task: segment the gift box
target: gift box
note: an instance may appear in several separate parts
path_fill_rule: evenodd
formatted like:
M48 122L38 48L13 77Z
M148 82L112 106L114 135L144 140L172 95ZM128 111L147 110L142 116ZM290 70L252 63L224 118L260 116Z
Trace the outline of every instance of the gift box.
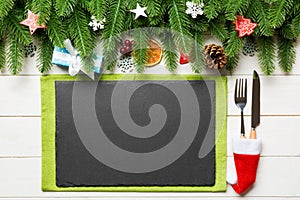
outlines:
M68 50L65 48L60 48L55 46L54 49L52 60L52 64L53 64L64 67L69 67L73 61L72 57ZM95 73L100 74L100 69L103 57L99 55L95 55L95 58L93 70Z

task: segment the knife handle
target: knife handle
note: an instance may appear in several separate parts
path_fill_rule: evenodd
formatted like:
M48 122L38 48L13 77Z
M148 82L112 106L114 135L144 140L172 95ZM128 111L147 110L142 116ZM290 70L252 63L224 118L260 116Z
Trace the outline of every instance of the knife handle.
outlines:
M250 134L250 139L256 139L256 129L254 128L252 128Z

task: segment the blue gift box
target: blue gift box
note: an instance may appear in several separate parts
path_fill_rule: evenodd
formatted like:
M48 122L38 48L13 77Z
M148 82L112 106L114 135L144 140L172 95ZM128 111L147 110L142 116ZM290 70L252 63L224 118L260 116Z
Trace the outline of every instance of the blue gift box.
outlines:
M72 58L70 54L66 48L60 48L55 46L54 49L52 60L52 64L58 65L64 67L69 67L72 61ZM94 72L100 74L100 69L102 62L103 57L98 55L95 56L94 68Z

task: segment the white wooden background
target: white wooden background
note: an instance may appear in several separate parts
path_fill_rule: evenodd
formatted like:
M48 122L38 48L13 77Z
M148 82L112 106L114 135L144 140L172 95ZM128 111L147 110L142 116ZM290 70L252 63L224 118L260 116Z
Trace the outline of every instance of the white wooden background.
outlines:
M40 89L40 74L35 67L35 58L25 59L25 66L23 72L18 76L12 76L4 70L0 75L0 200L25 199L39 200L70 199L150 199L158 198L169 199L215 199L220 200L241 198L228 186L227 192L213 193L101 193L94 192L86 193L65 193L41 192L41 112ZM232 153L230 147L230 138L234 136L238 138L240 127L239 111L233 102L233 94L234 82L236 78L247 77L250 89L253 69L257 70L261 75L261 126L257 129L259 137L263 138L263 149L256 182L253 188L242 198L252 200L268 200L272 199L289 200L300 200L300 133L299 129L300 125L300 40L297 49L297 60L293 70L289 75L282 73L278 67L272 76L263 76L257 62L257 57L250 57L242 56L238 67L232 76L228 76L228 127L227 131L228 137L228 170L232 169ZM245 121L246 130L250 131L250 119L251 99L250 97L245 111L246 115ZM169 73L162 65L147 69L146 73ZM178 73L191 73L189 66L179 66ZM50 73L65 73L67 72L55 66ZM206 43L211 43L214 39L208 38ZM251 90L249 89L249 98Z

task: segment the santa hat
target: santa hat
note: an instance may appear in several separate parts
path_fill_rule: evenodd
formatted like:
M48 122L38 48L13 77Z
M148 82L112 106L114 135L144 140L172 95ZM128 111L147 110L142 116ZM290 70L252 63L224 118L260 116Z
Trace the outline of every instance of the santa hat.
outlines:
M235 166L235 170L227 175L227 182L232 186L235 191L239 194L245 193L254 183L256 179L256 175L259 161L260 157L261 147L261 143L262 143L260 139L248 139L238 138L233 140L233 153Z

